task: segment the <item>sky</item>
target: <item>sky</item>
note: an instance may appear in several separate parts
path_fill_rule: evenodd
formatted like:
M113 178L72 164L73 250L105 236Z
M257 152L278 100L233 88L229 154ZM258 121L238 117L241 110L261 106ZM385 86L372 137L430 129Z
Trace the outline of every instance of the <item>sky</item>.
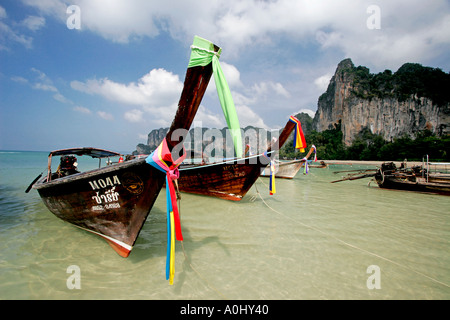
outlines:
M407 61L450 71L450 1L445 0L206 0L0 0L0 150L48 151L71 147L96 147L131 153L139 143L146 143L150 130L171 126L183 85L192 42L195 35L208 39L223 49L220 61L232 93L241 127L251 125L268 129L276 129L284 126L290 116L301 111L314 115L319 97L325 91L338 63L346 58L351 58L354 64L368 67L373 74L389 69L394 72ZM195 120L194 125L213 128L227 127L212 78Z

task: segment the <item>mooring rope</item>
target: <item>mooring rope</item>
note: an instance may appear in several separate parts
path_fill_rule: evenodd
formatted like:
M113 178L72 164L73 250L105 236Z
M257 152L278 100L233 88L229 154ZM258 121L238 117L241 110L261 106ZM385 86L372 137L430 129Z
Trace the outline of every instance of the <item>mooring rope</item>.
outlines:
M449 285L432 277L427 275L408 266L402 264L380 255L359 247L355 245L349 243L333 235L327 233L323 231L318 228L304 223L298 220L284 214L278 211L272 207L265 201L257 188L256 183L255 185L256 193L263 202L269 209L278 214L284 217L300 224L305 227L309 228L318 232L328 237L330 237L347 246L361 251L365 253L376 257L411 271L432 281L445 286L450 287Z
M198 275L200 279L204 281L206 285L214 291L219 295L225 300L229 299L217 289L206 279L200 273L191 262L185 250L184 246L184 242L182 239L181 244L181 245L185 260L192 270ZM175 183L177 195L178 207L180 218L181 216L181 194L179 191L178 187L178 183L177 182Z

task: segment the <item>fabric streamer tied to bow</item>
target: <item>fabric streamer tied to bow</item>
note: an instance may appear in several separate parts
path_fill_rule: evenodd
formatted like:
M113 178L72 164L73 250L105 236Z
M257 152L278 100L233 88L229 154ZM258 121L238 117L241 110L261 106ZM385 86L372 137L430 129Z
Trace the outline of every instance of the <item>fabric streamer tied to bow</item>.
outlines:
M269 191L270 195L272 195L276 193L275 178L276 171L275 168L275 162L276 161L272 160L270 162L270 176L269 187Z
M181 157L174 161L165 138L155 151L146 158L146 162L161 171L166 173L166 196L167 218L167 224L168 238L166 264L166 280L169 280L169 284L172 286L175 272L175 238L179 241L183 241L183 235L182 237L180 218L178 209L175 189L173 181L179 178L179 174L178 167L185 158L186 154L183 147L183 154Z
M294 142L294 147L295 149L299 149L300 152L304 153L307 146L304 134L301 125L300 121L296 118L292 116L291 116L289 120L289 121L294 122L296 127L295 130L293 144Z
M309 173L308 162L308 160L305 156L302 160L306 161L305 162L304 167L304 173L305 175ZM317 151L315 145L311 145L313 146L311 147L314 151L314 162L317 162Z
M315 162L319 161L317 159L317 149L315 145L312 145L312 147L314 151L314 162Z
M191 58L188 67L205 66L212 62L213 73L216 87L223 112L234 144L236 155L237 157L241 157L243 153L242 144L241 130L234 102L228 85L220 64L219 61L219 57L221 53L221 48L218 52L214 52L214 48L211 43L197 36L194 39L194 43L191 47Z

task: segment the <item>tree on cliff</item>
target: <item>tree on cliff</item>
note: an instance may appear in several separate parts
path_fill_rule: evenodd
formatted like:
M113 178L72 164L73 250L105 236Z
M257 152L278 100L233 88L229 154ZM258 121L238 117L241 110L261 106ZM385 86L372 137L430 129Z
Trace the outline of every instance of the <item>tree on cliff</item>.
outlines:
M308 145L308 150L313 143L316 147L318 160L365 160L388 161L402 161L406 159L413 161L421 161L424 155L428 155L431 161L450 161L450 135L439 137L427 130L421 131L417 133L415 138L404 136L392 139L394 141L385 141L382 136L374 134L366 128L361 131L355 138L350 146L345 146L342 140L342 132L339 122L334 128L318 132L313 130L304 135ZM288 141L281 149L279 155L281 159L286 158L290 159L301 158L305 155L300 153L294 149L292 143Z
M404 101L412 96L422 97L431 99L433 103L441 106L450 103L450 74L444 72L438 68L427 67L417 63L404 63L394 74L390 69L376 74L371 74L369 69L363 66L359 66L352 69L348 68L344 71L350 73L353 78L353 93L358 97L365 99L370 99L374 97L382 98L389 97L395 97L400 101Z

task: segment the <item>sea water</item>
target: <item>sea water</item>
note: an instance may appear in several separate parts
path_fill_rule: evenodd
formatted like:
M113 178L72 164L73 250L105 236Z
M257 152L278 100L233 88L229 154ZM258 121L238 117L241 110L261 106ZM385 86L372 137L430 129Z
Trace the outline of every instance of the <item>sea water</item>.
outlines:
M269 195L268 178L259 178L242 201L235 202L183 193L180 204L181 222L184 241L176 244L174 285L170 286L165 277L166 249L166 222L165 193L161 192L129 257L125 259L117 255L104 240L57 218L45 207L36 191L24 192L32 180L47 168L47 152L0 151L0 299L230 299L234 300L353 299L450 299L450 197L410 192L383 190L368 179L331 183L342 176L334 171L364 169L372 167L331 165L327 168L311 168L308 175L299 172L293 180L276 179L276 194Z

